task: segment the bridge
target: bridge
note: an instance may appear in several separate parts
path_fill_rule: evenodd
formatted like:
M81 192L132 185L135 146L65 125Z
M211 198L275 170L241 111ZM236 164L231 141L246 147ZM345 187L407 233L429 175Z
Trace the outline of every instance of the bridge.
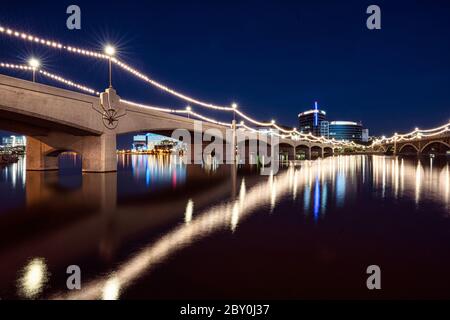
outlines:
M189 136L181 134L180 139L189 146L187 157L201 162L208 157L219 157L214 149L210 149L204 141L222 142L222 154L226 154L226 159L219 159L219 162L234 163L267 156L275 160L294 160L328 156L338 152L355 151L394 154L447 154L449 150L449 124L430 130L419 130L406 134L375 140L369 148L351 142L339 141L300 132L295 128L287 129L276 124L275 120L268 122L261 122L247 115L234 103L230 106L213 104L189 96L158 82L115 56L115 49L108 45L103 53L58 42L6 27L0 25L0 35L22 42L26 42L65 54L109 63L109 88L102 92L42 69L36 59L31 59L28 66L0 62L0 68L32 72L34 81L36 73L64 86L63 89L0 75L0 129L21 133L28 136L27 170L54 170L58 168L58 155L69 150L81 154L84 172L108 172L116 170L116 136L121 134L147 131L171 136L174 130L184 130ZM222 122L193 111L191 105L184 109L174 109L131 102L118 96L112 85L112 66L131 75L149 86L199 108L232 114L234 121ZM261 128L267 128L263 142L258 135L258 146L265 143L272 148L261 155L261 148L252 151L250 147L255 139L250 133L261 135ZM206 139L199 141L195 139L196 133L201 133ZM197 127L198 120L202 121L201 129ZM239 139L238 134L244 135L244 139Z
M253 119L238 108L237 103L230 106L216 105L185 95L158 82L115 56L115 49L110 46L106 47L103 53L66 44L0 25L0 36L7 37L19 42L29 43L67 55L109 63L109 88L102 93L85 85L41 69L38 59L30 59L28 65L21 65L0 61L0 68L29 72L33 72L33 83L0 75L0 128L7 130L28 135L27 158L27 170L48 170L57 169L57 156L66 151L74 151L82 156L83 170L87 172L107 172L116 170L116 136L124 133L148 131L168 135L176 129L187 130L191 135L185 143L190 144L196 132L201 132L208 139L217 140L217 132L222 136L223 148L228 150L226 160L230 162L260 156L259 150L253 155L246 151L242 152L253 138L236 139L236 133L260 133L252 126L269 128L268 138L276 137L283 159L292 160L301 157L308 159L314 156L323 156L332 154L338 149L358 147L352 143L337 141L298 132L295 127L291 130L278 126L275 121L263 122ZM144 105L125 100L118 96L112 85L112 70L113 66L154 88L196 107L233 114L233 120L227 123L218 121L193 111L191 107L179 110L149 105ZM35 83L36 74L76 91L70 91ZM194 141L190 156L200 160L206 147L203 142ZM196 120L202 120L202 129L196 128ZM223 139L231 128L231 139ZM213 150L208 156L217 156ZM241 120L238 124L237 117Z
M195 127L196 119L162 111L160 107L140 105L123 100L118 96L113 88L109 88L98 97L10 77L0 74L0 129L16 132L27 136L27 170L58 170L58 156L65 152L75 152L81 155L83 172L110 172L116 170L116 135L146 131L170 136L174 130L183 129L193 134L199 129ZM333 154L340 144L328 142L317 138L307 139L287 137L280 135L279 140L280 154L284 155L286 160L293 160L302 153L306 159L314 155L322 157ZM227 129L233 129L233 122L229 125L213 121L202 121L202 132L217 132L225 137ZM240 143L236 142L237 146L247 150L246 158L250 157L249 153L248 142ZM197 153L203 153L205 146L205 141ZM224 148L234 148L225 144ZM238 130L249 130L242 127Z
M193 134L196 132L195 119L162 111L164 108L135 104L121 99L111 87L98 97L10 77L0 74L0 128L22 134L27 135L27 170L58 170L58 156L65 152L75 152L81 155L83 172L108 172L115 171L117 167L116 150L116 136L121 134L146 131L170 136L174 130L183 129ZM310 136L289 137L279 134L279 146L280 154L284 160L294 160L300 157L307 159L332 155L343 146L340 143ZM218 131L225 138L227 129L233 129L233 123L228 125L212 121L202 121L202 132ZM238 155L243 148L247 160L252 157L248 141L235 141ZM204 141L200 149L191 144L191 154L203 152L205 147ZM251 132L251 128L242 127L238 129ZM225 143L223 148L233 148L233 146ZM108 114L117 116L109 119ZM104 104L110 104L105 109ZM234 122L234 128L239 127Z
M116 135L133 132L148 131L160 133L169 132L179 128L194 131L194 121L188 118L126 104L120 101L113 89L107 89L106 93L111 103L116 104L116 110L125 114L112 130L104 125L100 98L92 96L0 75L0 128L28 136L26 153L28 170L54 170L58 168L57 158L61 153L69 151L79 153L82 157L83 171L90 172L107 172L116 170ZM203 124L204 130L212 129L224 130L224 126L208 123Z
M421 130L417 127L414 131L404 134L394 134L394 136L388 138L384 137L381 139L374 141L370 149L372 152L396 155L450 155L450 122L442 126L433 129Z

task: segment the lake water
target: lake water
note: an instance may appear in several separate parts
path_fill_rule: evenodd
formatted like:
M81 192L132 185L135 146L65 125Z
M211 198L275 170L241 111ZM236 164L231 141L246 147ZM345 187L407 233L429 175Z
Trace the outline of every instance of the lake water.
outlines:
M425 298L450 298L450 184L449 159L423 159L376 156L344 156L304 162L295 166L286 166L275 176L260 176L258 167L212 166L186 166L176 157L118 155L118 173L98 174L81 174L81 160L72 154L62 155L60 172L27 172L23 161L0 169L0 299L332 299L363 298L386 299ZM381 290L369 291L366 286L367 275L366 270L371 264L381 267ZM69 291L66 286L67 266L77 265L81 271L81 290Z

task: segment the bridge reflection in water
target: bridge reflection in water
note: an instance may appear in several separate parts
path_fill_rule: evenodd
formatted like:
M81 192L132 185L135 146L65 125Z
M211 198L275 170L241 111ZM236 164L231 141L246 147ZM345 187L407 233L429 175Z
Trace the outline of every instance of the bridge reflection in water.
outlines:
M322 160L303 162L301 166L285 168L276 176L259 176L256 168L224 166L211 171L199 166L185 166L177 159L157 159L151 156L119 156L119 173L97 174L83 174L80 187L61 187L60 181L65 178L58 172L26 172L25 204L4 211L0 217L1 243L0 291L8 297L67 299L118 299L142 279L150 277L152 272L175 258L179 252L223 231L235 234L252 215L267 213L284 213L276 208L289 205L295 216L302 215L314 225L321 225L329 214L335 215L340 210L362 209L368 196L391 205L395 201L411 202L417 207L431 203L445 216L449 213L450 174L447 161L407 159L379 156L355 156L333 157ZM65 288L65 267L78 263L83 271L82 290L69 292ZM19 165L2 170L2 186L13 185L11 174L25 178L24 168ZM273 230L274 235L288 230ZM268 219L280 219L271 215Z

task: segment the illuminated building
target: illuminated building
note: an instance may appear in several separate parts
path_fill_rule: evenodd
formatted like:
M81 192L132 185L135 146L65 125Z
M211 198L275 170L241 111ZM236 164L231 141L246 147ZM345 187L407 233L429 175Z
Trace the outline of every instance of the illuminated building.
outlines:
M141 151L147 150L147 136L145 135L137 135L133 137L133 148L131 149Z
M315 102L314 109L303 112L298 115L299 121L299 128L300 132L307 133L305 134L311 133L316 136L321 136L321 123L326 121L326 112L322 110L319 110L318 106L318 102Z
M343 140L348 141L361 142L363 137L363 131L362 124L360 123L349 121L332 121L329 126L329 130L330 138L333 138L337 140Z
M328 139L330 135L329 132L329 122L327 121L322 121L320 124L320 136L324 137Z
M26 144L26 137L24 136L11 136L9 137L3 137L2 140L2 145L6 147L24 147Z
M132 150L137 151L146 151L159 150L163 149L165 150L174 148L177 149L182 149L182 144L180 141L160 135L149 133L145 134L135 135L133 138Z
M369 142L369 129L363 129L362 132L362 142Z

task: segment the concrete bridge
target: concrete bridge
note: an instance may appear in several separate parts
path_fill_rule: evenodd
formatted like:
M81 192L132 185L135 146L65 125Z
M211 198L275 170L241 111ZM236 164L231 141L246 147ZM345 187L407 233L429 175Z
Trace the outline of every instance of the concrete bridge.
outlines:
M105 172L116 171L116 136L120 134L145 131L165 134L181 128L194 132L194 120L181 116L121 103L113 90L107 89L109 102L116 106L118 115L126 114L117 122L117 126L111 129L106 126L102 114L101 99L96 97L10 77L0 75L0 129L27 135L27 170L53 170L58 168L57 158L59 154L69 151L79 153L82 157L84 172ZM226 127L209 123L203 123L203 130L216 129L224 132Z
M82 158L82 167L84 172L106 172L117 171L116 145L116 135L144 131L169 135L176 129L185 129L192 133L195 131L195 121L186 117L124 103L111 87L102 94L101 98L1 75L0 76L0 129L27 135L27 170L58 170L58 157L61 153L70 151L80 154ZM280 154L287 160L292 160L303 154L307 160L315 155L320 157L333 154L337 146L289 139L280 139ZM203 121L201 130L215 129L225 136L226 126ZM202 153L203 146L196 151Z
M450 124L445 130L445 128L434 134L429 135L417 133L412 133L410 137L403 138L395 137L386 141L376 144L372 147L372 151L381 153L397 155L428 155L432 154L437 155L448 155L450 151Z

